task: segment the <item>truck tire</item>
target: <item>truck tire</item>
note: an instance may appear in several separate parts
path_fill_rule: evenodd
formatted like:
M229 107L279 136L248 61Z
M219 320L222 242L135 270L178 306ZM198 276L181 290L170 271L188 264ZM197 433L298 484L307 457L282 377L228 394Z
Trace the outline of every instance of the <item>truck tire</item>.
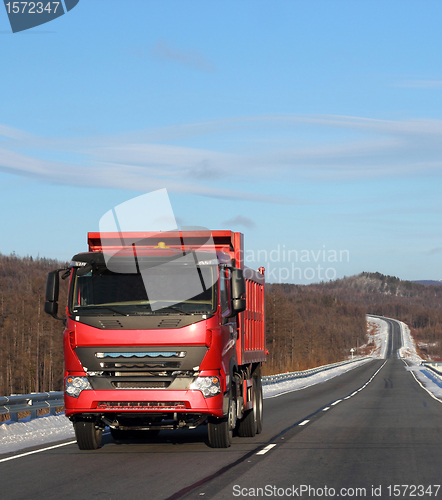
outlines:
M229 429L229 423L227 418L217 419L209 419L208 426L208 435L209 443L212 448L227 448L231 446L232 438L232 429Z
M260 373L258 373L256 377L256 396L255 400L257 409L256 414L256 434L260 434L262 432L263 424L263 401L262 386L262 382Z
M241 418L238 422L237 432L240 437L253 437L256 435L257 427L257 418L256 395L256 383L255 378L253 378L252 397L253 408L246 411L242 419Z
M236 425L236 403L232 396L230 396L229 405L229 411L227 417L221 418L210 418L208 422L208 435L209 443L212 448L227 448L231 446L233 435L233 430Z
M248 410L243 417L238 423L238 435L241 437L253 437L257 434L261 433L263 420L263 409L262 386L260 372L254 374L252 378L253 382L252 394L253 400L253 409Z
M102 429L96 426L95 421L80 421L82 420L74 422L74 427L77 443L80 450L95 450L99 448L101 443L102 437Z

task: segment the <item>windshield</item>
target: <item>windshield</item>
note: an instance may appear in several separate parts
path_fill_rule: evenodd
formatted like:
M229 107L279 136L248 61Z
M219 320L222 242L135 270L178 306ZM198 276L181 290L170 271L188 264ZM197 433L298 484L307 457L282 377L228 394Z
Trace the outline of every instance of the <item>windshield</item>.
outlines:
M157 266L143 270L139 273L116 273L109 270L104 266L97 266L85 274L76 269L72 280L71 311L76 312L96 314L101 309L101 314L206 314L216 311L216 292L217 266L208 266L196 269L172 264Z

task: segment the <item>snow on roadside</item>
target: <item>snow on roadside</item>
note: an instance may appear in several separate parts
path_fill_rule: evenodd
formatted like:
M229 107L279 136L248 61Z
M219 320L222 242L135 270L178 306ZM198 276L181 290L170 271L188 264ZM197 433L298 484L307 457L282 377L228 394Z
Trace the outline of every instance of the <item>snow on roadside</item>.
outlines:
M420 364L423 360L418 354L416 348L415 342L411 334L409 327L404 322L399 322L401 327L402 346L399 350L399 357L404 358L411 362L415 364Z
M44 416L34 419L27 418L15 423L11 423L5 422L0 425L0 454L12 452L25 448L31 447L56 441L60 441L74 437L74 432L72 423L62 414L54 416Z
M340 366L302 378L301 378L279 382L269 385L263 387L263 395L264 399L276 397L283 394L307 388L313 385L324 382L330 379L343 374L371 360L370 358L365 358L363 359L357 360L351 363Z
M379 318L368 316L367 321L369 328L367 333L368 343L361 347L368 347L368 344L373 343L374 347L370 354L371 356L385 359L386 357L388 342L388 324L383 320ZM370 333L373 326L375 333Z
M409 327L404 322L399 322L401 327L402 345L398 352L399 357L403 359L406 363L406 369L412 372L424 387L426 389L442 403L442 376L439 375L421 365L423 360L417 353L415 342L411 334Z

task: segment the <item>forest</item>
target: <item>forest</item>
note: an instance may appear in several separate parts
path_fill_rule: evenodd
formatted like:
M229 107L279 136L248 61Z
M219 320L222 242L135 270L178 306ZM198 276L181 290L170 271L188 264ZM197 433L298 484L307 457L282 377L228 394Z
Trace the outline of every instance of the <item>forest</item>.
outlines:
M309 286L313 293L324 293L354 305L363 307L369 313L395 318L408 324L422 357L436 361L442 360L442 285L436 286L428 286L377 273L364 272L359 275L316 285Z
M346 359L350 354L350 349L364 344L366 337L366 326L365 309L360 305L350 304L333 295L311 290L308 286L281 284L266 285L266 337L269 354L264 370L264 374L270 374L302 370Z
M26 257L22 258L13 254L9 256L0 256L0 396L52 390L61 390L63 374L62 334L63 328L62 322L56 320L44 313L44 297L47 272L67 265L51 259ZM66 292L62 288L61 299L66 298Z
M416 337L421 344L421 351L436 358L441 355L442 323L442 287L426 287L376 273L363 273L357 276L315 285L266 284L266 332L269 355L263 374L300 370L348 358L351 348L356 348L365 342L366 329L365 312L397 318L410 324ZM13 255L5 256L0 254L0 377L0 396L62 389L63 367L62 338L63 324L44 313L44 295L47 273L58 268L66 267L66 263L44 258L20 257ZM62 281L60 303L66 300L66 282Z

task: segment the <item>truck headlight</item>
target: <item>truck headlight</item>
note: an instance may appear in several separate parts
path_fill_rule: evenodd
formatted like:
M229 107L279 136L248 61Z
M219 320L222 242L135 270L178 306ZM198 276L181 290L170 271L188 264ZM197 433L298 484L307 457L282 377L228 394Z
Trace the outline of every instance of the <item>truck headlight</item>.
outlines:
M220 381L219 381L218 377L197 377L194 382L190 385L190 389L200 390L205 398L212 397L221 393Z
M80 394L83 390L91 390L92 388L87 378L88 377L67 377L65 384L65 391L68 396L74 397L78 398Z

